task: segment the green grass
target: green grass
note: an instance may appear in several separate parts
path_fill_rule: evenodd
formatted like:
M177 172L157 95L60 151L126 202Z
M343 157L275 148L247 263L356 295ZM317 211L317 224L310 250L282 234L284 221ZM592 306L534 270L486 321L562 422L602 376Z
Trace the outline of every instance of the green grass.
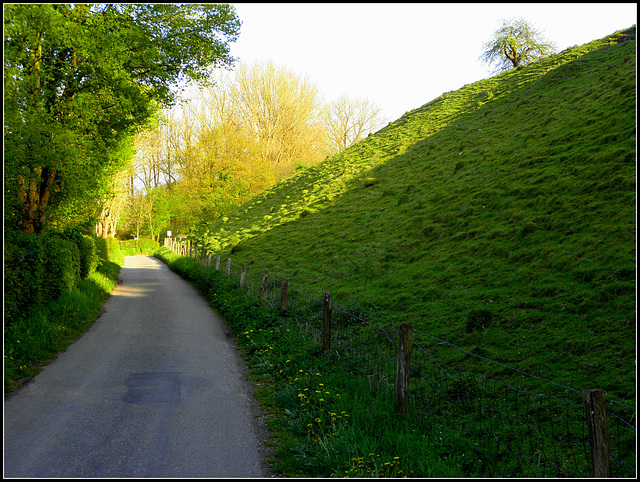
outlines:
M207 228L197 239L215 254L287 277L306 290L331 290L337 302L359 306L390 322L407 321L436 336L467 347L472 340L464 327L471 312L480 309L491 311L492 323L482 345L489 357L582 388L603 387L615 398L629 402L635 399L634 349L635 318L635 42L616 44L605 38L451 92L410 113L345 152L279 183ZM613 384L608 359L615 356L619 367ZM516 353L512 348L513 340L527 340ZM542 357L555 363L539 364Z
M478 373L505 383L520 383L509 370L457 350L439 350L431 336L527 373L577 390L603 388L607 398L635 407L636 167L635 41L615 44L613 35L445 94L413 111L344 152L283 181L207 227L194 238L207 249L259 273L266 266L272 275L291 277L291 285L316 295L330 289L334 302L357 309L376 323L411 323L418 343L437 352L440 365L463 372ZM554 397L557 386L532 377L525 382L527 389ZM476 327L476 320L486 320L481 330Z
M100 308L115 286L121 266L111 261L103 261L96 271L81 281L76 289L62 295L53 303L42 307L26 319L10 325L4 329L4 388L5 394L14 390L39 373L44 366L59 353L65 350L70 343L90 327L100 314Z
M312 335L298 329L300 319L294 316L281 317L245 290L238 290L237 278L229 278L220 271L202 267L192 259L171 253L167 248L160 248L155 255L196 286L233 329L236 340L250 368L252 379L258 388L256 392L267 415L267 425L273 436L271 443L277 455L271 460L273 471L287 477L321 476L326 477L389 477L400 476L463 477L477 473L476 461L472 455L475 443L447 430L437 423L418 422L395 414L393 397L386 385L359 376L357 372L365 367L354 359L349 365L337 363L333 353L323 353L318 344L311 341Z

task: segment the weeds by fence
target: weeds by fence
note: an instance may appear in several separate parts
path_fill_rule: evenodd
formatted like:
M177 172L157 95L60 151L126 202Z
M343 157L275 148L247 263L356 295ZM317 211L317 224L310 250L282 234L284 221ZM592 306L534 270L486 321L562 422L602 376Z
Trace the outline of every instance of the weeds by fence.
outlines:
M259 272L235 265L228 258L223 265L219 257L198 257L197 251L184 244L172 249L179 254L195 256L202 264L223 271L248 293L260 298L264 304L287 318L298 331L301 343L314 344L329 352L336 361L374 387L397 392L398 411L405 413L417 427L434 420L475 440L475 452L468 457L476 472L487 477L593 476L636 477L635 437L636 408L608 399L602 420L596 421L588 393L570 388L483 357L419 330L389 323L333 301L327 306L327 292L316 294L305 292L289 280L276 277L265 269ZM444 350L455 350L461 357L474 358L483 363L496 364L501 376L490 379L480 373L463 372L440 362ZM398 347L411 346L410 353L403 353ZM330 333L327 327L327 313L330 313ZM408 396L404 401L400 385ZM532 382L539 388L531 390ZM405 338L407 330L412 338ZM405 332L404 340L398 335Z

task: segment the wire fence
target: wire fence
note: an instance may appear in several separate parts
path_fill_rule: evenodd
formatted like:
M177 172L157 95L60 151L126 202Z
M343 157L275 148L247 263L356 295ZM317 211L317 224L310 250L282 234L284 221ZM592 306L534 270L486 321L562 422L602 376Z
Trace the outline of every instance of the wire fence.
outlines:
M488 477L583 477L593 475L592 457L582 392L508 366L456 346L422 331L414 330L410 366L410 415L417 426L432 426L436 422L475 440L474 454L465 454L466 462L475 472ZM350 372L368 381L371 387L393 390L397 381L399 326L374 317L355 308L332 303L331 330L331 354ZM606 417L609 432L610 472L613 477L636 477L636 408L613 400L607 400ZM302 343L323 344L323 295L306 292L291 284L286 290L286 316L298 328ZM260 297L264 304L274 310L281 310L283 302L283 278L234 265L227 259L228 277L241 283L248 294ZM481 373L463 372L442 361L451 350L462 359L474 358L483 363L495 365L498 375L491 380ZM210 255L201 261L205 265L213 265ZM537 391L528 388L533 381Z

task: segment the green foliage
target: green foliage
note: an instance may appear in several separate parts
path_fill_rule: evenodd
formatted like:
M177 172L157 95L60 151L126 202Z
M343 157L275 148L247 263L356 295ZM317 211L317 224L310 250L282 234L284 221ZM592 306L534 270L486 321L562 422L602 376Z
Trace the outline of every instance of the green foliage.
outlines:
M494 33L492 38L484 45L485 51L481 57L482 61L489 64L493 63L497 64L496 72L506 71L510 68L523 66L555 52L556 48L553 43L545 40L539 31L523 19L503 20L500 28Z
M153 240L144 238L141 238L137 240L131 240L123 241L119 242L119 248L123 256L130 256L140 254L150 255L154 253L159 247L159 243Z
M60 236L52 235L46 235L42 238L45 256L44 263L44 275L42 279L42 289L44 301L48 303L53 301L63 294L73 291L77 286L80 279L80 254L76 244Z
M95 243L97 252L100 259L105 260L114 261L119 264L122 264L123 261L119 246L119 241L115 238L110 236L106 238L94 238Z
M4 326L26 319L35 306L39 306L43 299L41 281L44 276L44 251L40 237L26 235L20 231L6 230L4 244Z
M107 190L107 180L123 167L123 163L131 159L121 154L129 151L131 138L137 128L146 124L160 106L173 104L176 94L172 86L189 78L204 82L205 74L212 65L223 66L232 63L227 42L236 40L240 23L230 5L88 5L16 4L4 6L4 61L5 127L4 134L5 198L10 200L5 206L5 222L15 229L22 223L26 233L39 232L52 224L60 229L94 215Z
M81 250L81 278L84 279L93 274L99 264L100 260L97 250L94 237L86 235L82 235L82 239L84 247Z
M79 279L83 279L90 275L97 267L99 260L94 240L96 238L82 234L82 231L76 227L69 227L56 234L56 236L69 240L76 244L79 252L79 258L80 268Z

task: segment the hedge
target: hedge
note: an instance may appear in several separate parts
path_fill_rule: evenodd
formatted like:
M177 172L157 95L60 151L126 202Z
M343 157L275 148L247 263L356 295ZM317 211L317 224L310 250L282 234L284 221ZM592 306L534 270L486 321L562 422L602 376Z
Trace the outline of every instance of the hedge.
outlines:
M80 281L93 273L102 261L110 261L122 256L118 249L118 241L113 238L102 239L84 235L78 229L68 229L62 232L33 235L26 235L19 231L9 231L5 232L4 253L4 325L8 326L27 317L42 306L54 301L61 295L75 289Z

